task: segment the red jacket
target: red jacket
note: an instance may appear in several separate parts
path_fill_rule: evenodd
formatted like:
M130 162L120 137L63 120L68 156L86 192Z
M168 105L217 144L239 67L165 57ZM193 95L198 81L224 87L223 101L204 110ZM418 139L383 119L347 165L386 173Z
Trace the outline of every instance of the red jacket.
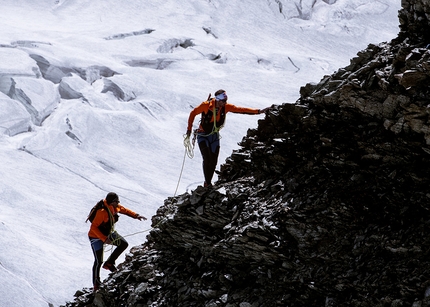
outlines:
M215 105L215 98L212 98L211 100L203 102L198 106L191 111L189 117L187 130L190 131L192 130L192 126L196 115L203 113L207 114L208 112L213 110ZM235 113L248 114L259 114L259 109L248 108L244 107L239 107L232 104L226 103L224 109L225 107L224 115L229 112ZM216 123L221 121L221 112L217 112ZM204 132L203 128L200 124L198 132ZM213 117L211 121L213 124ZM208 133L211 131L205 131Z
M104 204L110 211L112 215L112 219L109 219L109 214L105 208L98 210L90 227L88 234L88 236L93 238L97 238L105 242L108 237L100 230L101 226L105 225L110 222L112 225L116 222L118 217L118 212L129 216L133 218L137 218L138 214L131 210L124 207L120 204L115 208L107 203L105 198Z

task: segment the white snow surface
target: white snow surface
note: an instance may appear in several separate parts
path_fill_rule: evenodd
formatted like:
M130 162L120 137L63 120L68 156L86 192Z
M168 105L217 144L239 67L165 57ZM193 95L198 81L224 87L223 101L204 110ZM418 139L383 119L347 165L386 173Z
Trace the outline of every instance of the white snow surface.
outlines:
M91 207L111 190L118 193L123 205L147 217L143 222L122 216L115 229L127 238L131 247L143 243L151 226L151 218L166 198L192 190L203 183L200 154L197 148L193 159L186 158L183 143L189 112L218 89L226 89L231 104L262 109L273 104L292 103L299 99L299 88L310 82L315 82L349 64L349 60L370 43L377 44L389 41L397 36L400 1L394 0L163 0L116 1L112 0L2 0L0 4L0 132L0 197L2 204L0 215L0 306L58 306L72 299L76 290L92 286L91 273L93 258L87 235L89 224L84 222ZM255 128L263 115L241 115L229 113L222 135L219 165L230 155L249 128ZM102 279L109 275L102 269ZM36 59L45 59L39 66ZM117 263L124 260L124 253Z

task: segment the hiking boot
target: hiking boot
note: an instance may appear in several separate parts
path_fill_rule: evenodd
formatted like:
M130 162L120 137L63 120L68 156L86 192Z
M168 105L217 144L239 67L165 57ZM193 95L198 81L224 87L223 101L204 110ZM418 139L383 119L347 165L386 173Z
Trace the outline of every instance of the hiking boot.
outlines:
M206 180L204 183L204 187L207 188L211 188L212 187L212 183L206 183Z
M93 293L94 293L99 290L99 284L98 286L97 284L93 286Z
M116 266L112 263L108 262L105 262L103 266L103 269L109 270L111 272L116 272L117 270Z

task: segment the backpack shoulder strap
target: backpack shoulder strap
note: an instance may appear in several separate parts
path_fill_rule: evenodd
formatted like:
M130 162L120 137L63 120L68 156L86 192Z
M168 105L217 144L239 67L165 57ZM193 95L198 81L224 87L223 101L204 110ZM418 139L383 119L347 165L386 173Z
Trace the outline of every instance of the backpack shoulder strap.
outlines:
M92 208L85 222L87 222L89 219L92 222L98 210L102 209L104 206L105 208L104 203L103 199L102 199Z

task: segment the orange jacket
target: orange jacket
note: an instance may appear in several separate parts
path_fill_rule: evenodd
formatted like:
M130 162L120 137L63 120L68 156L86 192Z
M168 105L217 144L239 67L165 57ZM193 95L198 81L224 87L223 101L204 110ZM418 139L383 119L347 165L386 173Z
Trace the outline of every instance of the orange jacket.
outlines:
M105 208L98 210L90 227L88 234L88 236L93 238L97 238L105 242L107 238L107 236L101 232L99 228L102 224L109 223L109 214ZM137 218L138 214L131 210L124 207L119 203L116 209L112 206L107 204L106 199L104 199L104 205L109 208L112 215L112 219L111 221L112 225L117 220L114 216L120 213L127 215L133 218Z
M198 106L191 111L189 117L187 130L190 131L192 130L192 126L196 115L203 113L208 113L208 111L214 109L215 102L215 98L212 98L211 100L203 102ZM225 114L229 112L235 113L248 114L259 114L259 109L248 108L244 107L239 107L232 104L226 103L225 106ZM221 119L221 112L217 112L216 120L218 123ZM200 124L198 132L204 132L203 128ZM211 121L213 124L213 117Z

